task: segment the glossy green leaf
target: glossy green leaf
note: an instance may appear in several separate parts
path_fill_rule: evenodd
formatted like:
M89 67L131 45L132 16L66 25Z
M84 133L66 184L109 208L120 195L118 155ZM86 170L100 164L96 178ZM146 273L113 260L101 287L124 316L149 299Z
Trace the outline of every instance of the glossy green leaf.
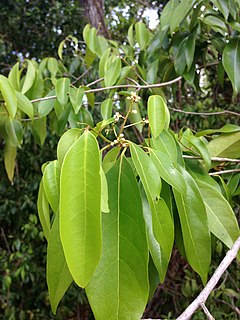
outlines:
M98 68L99 73L99 77L102 78L103 78L108 65L109 56L111 51L111 48L108 48L102 55L102 56L99 62L99 70Z
M84 94L84 89L80 87L76 89L71 87L69 93L69 97L74 110L76 115L78 113L82 105L82 102Z
M150 207L145 193L142 185L140 185L141 195L142 198L143 212L145 222L147 238L148 246L149 250L155 266L158 272L159 278L161 282L163 282L166 274L169 261L169 257L166 257L158 242L155 237L153 233L153 228L152 215Z
M198 179L197 184L199 188L206 208L208 218L209 228L212 233L219 239L229 248L231 248L233 244L240 234L237 220L235 214L227 201L220 192L213 187L206 183L199 180Z
M215 31L221 33L224 37L226 33L227 34L228 34L228 30L226 25L223 20L219 17L215 15L211 14L209 14L204 17L203 22L208 25Z
M207 135L214 133L230 133L240 131L240 126L235 125L231 124L227 124L222 127L223 128L217 129L207 129L196 133L196 136L200 136Z
M26 93L33 85L35 80L36 72L36 70L32 61L27 59L27 70L26 74L21 91L22 94Z
M57 213L59 205L59 195L60 191L59 187L60 181L59 174L59 165L57 160L54 160L49 163L45 168L43 176L43 183L46 196L47 199L52 209L55 213Z
M20 146L22 143L23 137L23 133L22 126L20 121L16 119L10 120L11 119L6 119L5 124L5 128L7 135L7 142L13 146Z
M61 41L58 48L58 55L61 60L63 60L63 55L62 57L63 51L63 50L65 43L66 40L65 39Z
M47 62L47 67L53 77L55 77L57 73L58 69L58 63L57 59L56 59L52 57L48 59Z
M61 166L65 156L67 152L74 143L80 136L81 134L81 130L76 128L72 128L64 133L60 139L58 143L57 150L57 156L60 167Z
M187 38L184 38L178 47L176 53L174 61L174 66L176 71L178 75L182 75L184 73L187 63L186 58L187 50L186 48Z
M106 120L107 119L111 118L112 114L112 110L113 106L112 99L108 98L109 99L104 100L101 105L101 112L102 118Z
M169 0L164 7L160 17L160 19L162 30L163 31L169 28L170 23L171 19L171 17L176 7L179 3L179 1L177 0Z
M89 131L85 131L69 150L64 158L60 178L60 234L65 256L69 269L74 280L80 287L85 287L91 278L96 267L100 259L102 243L101 234L101 186L99 150L97 140Z
M213 157L223 157L236 158L240 157L240 131L232 133L226 134L222 134L220 135L216 138L210 141L207 146L209 152L212 158Z
M99 35L97 37L97 45L95 50L98 57L101 58L104 53L108 48L108 42L103 36Z
M189 13L192 9L193 5L195 4L196 0L182 0L174 9L174 10L171 15L170 20L170 28L172 34L179 26L184 19Z
M15 116L17 109L17 98L13 87L10 81L5 77L1 75L0 76L0 90L2 95L5 102L6 108L8 112L10 119L13 119Z
M135 126L139 132L142 132L143 128L143 124L139 122L142 122L142 116L141 114L139 105L137 103L133 103L132 106L132 111L134 111L130 113L128 118L133 125L135 123L134 127ZM127 101L127 109L129 109L130 103L131 102Z
M49 205L46 196L44 188L43 181L41 180L38 194L37 205L39 219L43 229L44 235L47 240L49 239L50 229L50 222Z
M101 179L101 212L108 213L109 213L108 198L108 186L106 177L101 165L100 169Z
M42 98L44 94L44 82L43 77L40 71L38 70L37 69L35 80L33 85L28 92L28 97L30 100L38 98Z
M37 119L32 122L32 132L36 143L40 145L43 145L47 134L46 127L46 117L42 117L42 118Z
M21 71L19 69L19 62L17 62L12 68L9 73L8 78L12 85L15 90L19 91L20 89L20 81Z
M178 170L177 168L180 167L175 163L173 163L169 157L164 153L160 151L152 150L154 149L149 149L151 157L152 160L158 170L159 175L170 185L174 188L180 193L184 194L186 191L186 185L183 178L181 174Z
M10 144L6 142L4 149L4 164L5 168L8 178L12 183L13 180L15 167L15 163L17 151L17 147Z
M110 213L103 216L103 248L101 260L90 282L86 288L87 295L92 309L96 319L101 320L110 319L114 320L123 319L139 320L147 303L149 287L148 282L148 251L143 218L141 199L137 183L132 170L126 159L122 157L107 174L107 178L109 189L109 203Z
M64 106L68 101L68 94L70 87L70 79L68 78L61 78L57 80L55 89L56 91L56 95L59 102Z
M199 274L204 284L207 282L207 276L211 259L211 241L206 211L205 206L198 188L192 177L187 172L184 168L181 168L181 172L186 184L186 194L181 194L173 189L181 225L184 245L187 259L192 268Z
M193 62L195 50L195 45L197 32L197 28L195 28L195 30L190 33L187 39L185 46L185 54L187 67L188 71L190 70Z
M236 93L240 92L240 72L239 74L240 66L240 40L239 38L235 38L230 41L225 47L223 53L223 65L230 79L235 93Z
M198 152L202 157L206 165L206 166L208 170L211 166L211 158L207 147L204 142L200 139L192 135L187 137L186 138L188 142L190 142L191 145L195 147Z
M33 119L34 115L34 110L33 106L31 102L26 96L19 92L15 91L17 99L17 104L19 109L23 111L26 115L28 115L30 119Z
M217 7L223 15L225 19L226 22L228 20L229 12L229 4L228 2L230 1L222 0L214 0L212 1L216 8Z
M139 43L140 50L145 50L147 45L148 45L149 41L150 41L151 35L150 31L148 30L143 22L138 22L135 24L136 38L138 45Z
M81 121L84 125L85 128L86 126L87 125L88 125L93 128L94 127L94 123L92 115L89 111L89 110L85 108L81 108L80 112L81 118L82 116L82 121Z
M54 97L53 99L49 99L43 100L39 103L38 108L38 113L41 118L46 116L53 110L56 100ZM48 98L46 97L51 97L55 96L55 90L51 90L45 97Z
M132 23L128 30L128 34L127 38L129 43L132 48L134 47L134 38L133 29L133 25Z
M168 114L169 112L165 103L162 97L158 95L153 95L149 97L148 102L148 110L147 110L149 122L150 127L152 135L155 138L159 135L164 128L165 128L166 122L168 119Z
M121 60L120 58L116 58L116 59L109 67L106 71L104 77L105 84L106 86L110 86L114 85L117 81L120 75L121 69Z
M47 252L47 282L50 300L53 314L56 314L57 306L73 280L68 268L64 254L60 238L59 225L59 214L56 214L50 233L49 238Z
M102 166L103 170L105 173L106 174L116 162L120 152L120 147L116 146L109 151L107 153L104 157L103 159Z

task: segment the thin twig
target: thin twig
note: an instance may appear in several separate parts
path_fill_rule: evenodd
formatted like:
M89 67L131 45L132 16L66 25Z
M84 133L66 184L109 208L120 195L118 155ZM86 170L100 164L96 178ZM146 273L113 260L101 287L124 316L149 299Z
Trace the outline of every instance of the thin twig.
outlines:
M225 158L217 157L213 157L212 156L211 161L220 162L229 162L240 163L240 159ZM194 156L187 155L183 155L183 158L192 159L202 159L202 157Z
M86 85L86 87L89 87L100 82L104 80L104 78L100 78ZM89 90L88 89L88 91L89 91Z
M213 317L208 309L204 303L201 303L200 305L202 308L207 317L208 320L215 320L215 318Z
M240 117L240 113L239 113L232 111L226 110L218 112L197 112L185 111L183 110L170 107L169 108L169 109L174 111L177 112L186 114L202 116L209 116L216 115L227 114L234 115Z
M215 172L210 173L208 174L212 176L219 175L220 175L228 173L236 173L240 172L240 169L229 169L231 170L226 170Z
M87 74L92 68L91 66L89 69L88 69L82 74L73 81L72 84L73 85Z

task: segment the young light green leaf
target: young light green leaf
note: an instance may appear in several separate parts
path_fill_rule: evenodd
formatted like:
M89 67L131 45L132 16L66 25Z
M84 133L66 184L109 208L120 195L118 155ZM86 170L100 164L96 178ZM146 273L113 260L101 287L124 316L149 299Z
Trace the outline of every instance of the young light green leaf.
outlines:
M101 188L100 165L99 149L96 139L89 131L85 131L83 135L75 142L69 150L64 158L60 178L60 234L66 260L71 274L75 282L81 287L85 287L91 278L96 267L100 259L102 243L101 234Z
M110 118L111 118L112 114L112 110L113 106L112 99L108 98L109 99L104 100L101 105L101 112L102 118L106 120Z
M56 91L57 101L58 99L59 103L63 105L64 107L68 101L68 94L70 87L70 79L68 78L61 78L57 80L55 89Z
M21 91L22 94L24 94L33 86L35 79L36 74L36 70L32 61L27 59L27 70L26 74Z
M107 69L108 62L110 53L111 52L111 48L108 48L102 55L102 56L99 62L99 77L102 78L103 78L105 73Z
M239 149L240 141L240 131L237 132L229 133L219 135L217 138L211 140L207 145L208 150L212 158L213 157L221 157L236 158L240 157L240 147Z
M135 24L136 38L136 39L139 45L140 49L140 50L144 50L148 44L150 40L151 36L151 34L149 30L148 30L143 22L138 22Z
M212 233L219 239L229 248L231 248L233 244L240 234L237 220L235 215L231 207L227 201L224 197L220 192L210 185L197 179L197 184L200 190L206 209L208 218L209 228Z
M6 105L6 108L8 112L10 119L13 119L15 116L17 109L17 98L13 87L10 81L5 77L1 75L0 76L0 90Z
M60 167L61 166L65 156L67 152L74 143L80 136L81 134L81 130L77 128L72 128L64 133L60 139L58 143L57 150L57 156Z
M134 47L134 41L133 28L133 24L131 24L128 30L128 34L127 38L129 43L132 48Z
M152 160L158 170L159 175L169 184L179 192L179 193L184 194L186 191L186 185L183 178L181 174L178 170L177 168L180 167L176 164L174 164L168 156L162 152L151 149L149 149L151 157Z
M22 110L25 114L29 116L29 118L33 120L34 114L34 110L33 106L31 102L26 96L21 93L17 91L15 91L17 99L17 104L20 110Z
M89 110L85 108L81 108L80 113L80 114L82 118L82 122L84 125L85 128L86 124L93 128L94 127L94 123L92 115L89 111Z
M23 133L22 126L20 121L16 119L10 120L11 119L6 119L5 124L5 128L7 135L7 142L13 146L20 146L22 143L23 137Z
M121 319L126 319L139 320L147 302L149 289L148 280L148 251L143 218L141 199L137 183L133 171L125 158L123 156L107 174L107 178L109 189L109 203L110 213L103 216L103 248L101 260L90 282L86 288L87 295L92 309L96 319L101 320L110 319L114 320ZM102 301L107 301L107 303L102 303Z
M104 75L104 81L106 86L110 86L114 85L117 81L119 77L121 70L122 63L120 58L116 58L116 59L109 67L106 71Z
M38 107L38 111L39 117L46 117L53 109L56 101L55 97L54 99L49 99L43 100L39 103ZM45 96L46 98L49 97L55 96L55 90L52 90Z
M235 38L230 41L226 46L223 51L223 65L231 81L234 91L236 94L240 92L240 76L239 72L240 68L240 40L239 38Z
M56 314L57 306L73 280L68 268L64 254L60 238L59 225L59 214L56 214L50 233L49 238L47 252L47 282L51 306L53 314Z
M50 230L50 222L49 205L46 196L43 183L43 180L41 180L38 194L37 205L39 219L43 229L44 235L48 242Z
M53 78L54 77L55 77L57 73L58 69L58 63L57 59L56 59L52 57L50 58L48 58L47 63L47 67L50 72Z
M82 105L82 102L84 94L84 89L80 87L76 89L77 88L74 88L70 87L69 96L71 103L76 114L78 113Z
M167 115L169 112L164 101L162 97L158 95L153 95L149 97L148 102L148 111L147 109L148 115L149 123L152 135L155 139L158 136L165 127L166 122L168 119L168 115Z
M222 127L223 128L217 129L207 129L196 133L196 136L200 136L207 135L214 133L230 133L240 131L240 126L235 125L231 124L227 124Z
M4 149L4 163L6 172L8 177L11 182L13 182L14 173L15 167L15 163L17 151L17 147L12 145L7 142L6 143Z
M180 167L182 175L186 184L186 194L181 194L173 189L176 203L180 220L185 250L187 259L192 268L199 274L204 284L207 280L207 276L211 259L211 241L207 217L205 207L199 189L191 176L187 172L185 169Z
M63 50L65 43L66 39L65 39L61 41L58 48L58 55L61 60L63 60L63 55L62 57Z
M132 106L132 111L134 112L130 112L130 113L128 118L133 125L135 123L134 127L135 126L139 132L142 132L143 128L142 118L140 110L138 103L133 103ZM130 103L128 99L126 106L128 110L130 106Z
M54 213L57 213L59 206L59 195L60 191L59 186L60 182L59 173L59 165L57 160L54 160L49 163L45 168L43 175L43 183L46 196L47 199Z
M115 163L116 162L120 152L120 147L116 146L109 151L107 153L104 157L103 159L102 166L104 173L106 174L111 168Z
M100 169L101 179L101 212L108 213L109 213L108 198L108 186L106 177L101 165Z
M9 73L8 78L12 85L15 90L19 91L20 89L20 79L21 71L19 69L19 62L17 62L12 68L10 72Z

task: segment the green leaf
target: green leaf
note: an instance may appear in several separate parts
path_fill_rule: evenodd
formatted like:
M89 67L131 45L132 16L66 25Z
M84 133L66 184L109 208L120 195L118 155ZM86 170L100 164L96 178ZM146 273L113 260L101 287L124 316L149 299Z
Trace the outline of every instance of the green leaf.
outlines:
M240 132L238 131L239 132L235 132L227 134L222 134L220 135L216 138L210 141L207 146L209 152L212 158L213 157L220 157L239 158L240 156L240 150L239 146L240 142Z
M16 119L10 120L11 119L6 119L5 123L5 127L7 135L7 141L13 146L20 146L22 143L23 137L23 133L22 126L20 121Z
M233 244L240 234L237 220L235 215L231 207L227 201L220 192L210 185L199 180L198 179L197 184L199 188L206 208L208 218L209 228L212 233L219 239L229 248L231 248Z
M45 168L43 176L43 183L46 196L47 199L54 213L57 213L59 205L59 195L60 191L59 186L60 182L59 173L59 165L57 160L54 160L49 163Z
M185 53L187 68L189 72L190 70L193 62L195 50L195 45L197 32L197 28L195 28L194 31L191 32L187 39L185 46Z
M129 43L132 48L134 47L134 39L133 28L133 24L131 24L128 30L128 34L127 38Z
M59 103L63 105L64 107L68 101L68 94L70 87L70 79L68 78L61 78L57 80L55 89L56 91L57 101L58 99Z
M158 242L155 237L153 233L153 228L152 215L151 211L146 195L142 186L142 184L140 184L141 196L142 197L143 213L145 222L147 238L148 246L149 250L155 266L158 272L159 278L162 283L163 283L166 274L169 261L169 257L166 257Z
M139 106L137 103L133 103L132 106L132 111L134 111L130 113L128 118L133 125L135 123L134 127L135 126L139 132L142 132L143 128L143 124L139 122L143 121L142 120L142 118ZM129 109L130 105L129 101L128 99L126 106L127 104L127 109Z
M104 157L103 159L102 166L103 170L105 173L106 174L116 162L120 152L120 147L116 146L109 151L107 153Z
M47 63L47 67L50 72L53 78L54 77L55 77L57 73L58 69L58 63L57 59L50 57L52 58L48 58Z
M184 194L186 191L186 186L183 178L181 174L178 170L177 168L179 167L177 164L172 162L170 158L169 159L167 155L160 151L152 150L154 149L149 149L151 157L152 160L158 170L159 174L163 179L180 193Z
M17 91L15 91L17 99L17 104L20 110L22 110L25 114L29 116L29 118L33 120L34 114L34 110L33 106L31 102L26 96L21 93Z
M108 42L103 36L99 35L98 37L97 35L97 40L96 53L99 58L101 58L104 53L108 48Z
M214 0L212 1L214 5L218 8L223 15L225 19L226 22L228 20L229 12L229 4L228 2L230 1L222 0Z
M46 117L42 117L42 118L37 119L32 122L32 132L36 143L40 145L43 145L47 134L46 127Z
M151 36L151 34L143 22L138 22L135 24L136 38L136 39L139 45L140 49L141 50L145 50L150 40Z
M155 138L159 135L164 128L166 129L166 122L168 122L168 117L169 111L162 97L158 95L153 95L149 97L148 102L148 111L147 109L148 115L149 123L152 135ZM170 123L167 123L167 127L168 125Z
M84 94L84 89L80 87L76 89L71 87L69 93L69 97L74 110L76 115L78 113L82 105L82 102Z
M35 80L36 74L36 70L32 61L27 59L27 70L26 74L21 91L22 94L26 93L33 85Z
M221 33L224 37L226 33L227 34L228 34L228 30L226 25L223 20L219 17L215 15L211 14L209 14L204 17L203 22L208 25L215 31Z
M15 167L15 162L16 158L17 150L16 146L14 146L6 142L4 149L4 163L6 172L8 177L11 182L13 182L14 173Z
M53 314L56 314L57 306L73 280L68 268L64 254L60 238L59 225L59 214L56 214L50 233L49 238L47 252L47 282L50 300Z
M110 53L111 52L111 48L108 48L102 55L102 56L99 62L99 77L102 78L103 78L105 73L107 69L108 62Z
M179 3L179 1L177 0L169 0L164 7L160 17L161 26L162 28L162 32L164 32L164 30L168 29L170 24L171 18L172 15L176 7Z
M107 174L107 178L109 189L109 203L110 213L103 216L103 248L101 260L90 282L86 288L87 296L96 319L101 320L110 319L114 320L121 319L126 319L139 320L147 303L149 287L148 282L148 251L143 219L141 199L137 183L133 171L125 158L122 157Z
M240 38L236 38L232 40L225 46L223 53L223 65L230 79L235 93L237 94L240 90L240 72L239 74L240 66Z
M91 278L96 267L100 259L102 243L101 234L101 185L99 149L96 139L89 131L85 131L83 135L74 143L65 156L63 161L60 179L60 234L65 256L69 269L74 280L80 287L85 287Z
M8 79L11 83L14 89L18 91L20 90L20 79L21 71L19 69L19 62L17 62L12 68L10 72L9 71Z
M84 125L85 127L86 125L86 124L93 128L94 126L93 118L91 113L90 113L88 109L84 108L81 108L80 113L80 114L82 117L82 122Z
M171 15L170 20L170 28L172 34L178 28L181 23L189 13L192 9L193 5L195 4L196 0L183 0L176 6L175 6L174 10Z
M50 230L50 222L49 205L46 196L43 183L43 180L41 180L38 194L37 205L38 212L39 218L41 224L43 229L44 235L48 242Z
M104 172L101 165L100 169L101 179L101 212L108 213L109 213L108 198L108 189L107 180Z
M180 220L185 250L187 259L192 268L199 274L204 284L207 282L207 276L211 259L211 241L206 211L199 189L193 179L184 168L181 168L181 172L186 184L186 194L181 194L173 189L176 203Z
M2 94L3 98L5 102L6 108L9 115L10 119L13 119L15 116L17 109L17 98L13 87L10 81L5 77L1 75L0 76L0 90Z
M38 111L39 117L46 117L53 109L56 101L55 97L54 99L49 99L43 100L39 103L38 107ZM55 90L51 90L45 97L45 98L55 96Z
M104 75L104 80L106 87L114 85L117 81L120 75L121 69L122 63L121 65L121 60L120 58L116 58L116 59L109 67L106 71Z
M219 133L217 132L224 133L230 133L240 131L240 126L235 125L231 124L227 124L222 127L223 128L217 129L207 129L196 133L196 136L200 136L207 135L214 133Z
M58 48L58 55L61 60L63 60L63 55L62 57L63 50L65 43L66 39L65 39L61 41Z
M72 128L64 133L60 139L58 143L57 150L57 156L60 167L61 166L63 162L64 158L66 154L70 148L74 143L80 136L81 134L81 130L77 128Z
M174 66L177 73L177 74L182 75L184 72L187 64L186 57L186 53L187 49L186 48L187 38L184 38L183 40L178 47L177 50L174 61Z
M190 135L185 137L188 142L190 142L191 145L195 147L198 152L202 157L207 167L207 169L208 171L211 166L211 158L207 147L203 141L199 138L196 137L192 135Z
M112 114L112 110L113 106L112 99L108 98L109 99L104 100L101 105L101 112L102 118L106 120L110 118L111 118Z

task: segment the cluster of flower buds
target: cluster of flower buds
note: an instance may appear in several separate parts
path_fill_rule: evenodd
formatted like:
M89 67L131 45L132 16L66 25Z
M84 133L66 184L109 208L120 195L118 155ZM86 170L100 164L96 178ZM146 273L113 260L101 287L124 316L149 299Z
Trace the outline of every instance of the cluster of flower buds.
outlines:
M120 133L118 137L112 142L109 144L112 146L118 145L122 147L127 147L128 145L127 140L125 140L124 135L123 133Z
M117 112L114 114L114 118L115 122L118 122L120 118L125 118L118 112Z
M141 99L142 98L135 93L137 92L131 92L131 96L127 97L128 100L131 100L132 103L138 103Z

